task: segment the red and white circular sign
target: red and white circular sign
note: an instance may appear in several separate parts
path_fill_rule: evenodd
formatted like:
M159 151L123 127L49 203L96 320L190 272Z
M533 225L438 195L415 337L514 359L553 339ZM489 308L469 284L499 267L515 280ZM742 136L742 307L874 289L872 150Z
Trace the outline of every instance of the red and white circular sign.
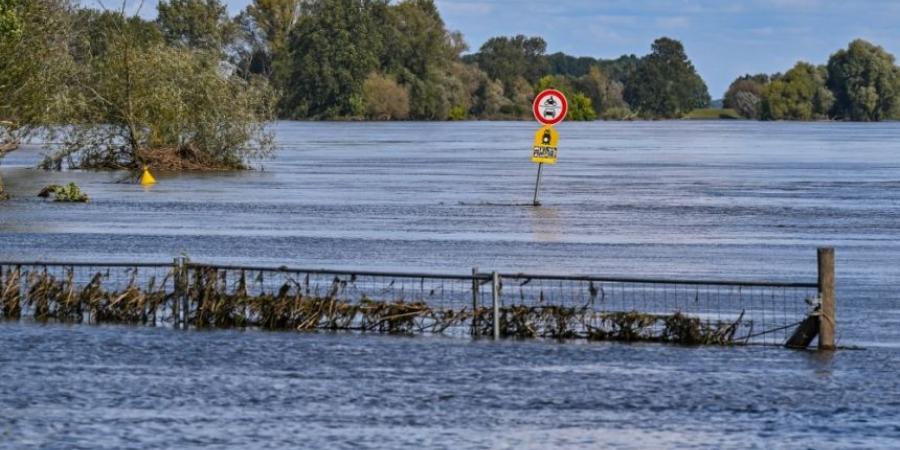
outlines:
M535 98L533 104L533 113L537 121L545 125L554 125L559 123L566 117L568 110L568 104L566 98L560 91L553 89L547 89L538 94Z

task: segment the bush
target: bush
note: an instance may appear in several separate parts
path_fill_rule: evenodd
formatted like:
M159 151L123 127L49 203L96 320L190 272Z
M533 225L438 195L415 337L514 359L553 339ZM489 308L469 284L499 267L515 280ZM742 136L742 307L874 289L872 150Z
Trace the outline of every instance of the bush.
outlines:
M601 119L606 120L636 120L636 115L627 107L613 107L605 110L601 116Z
M458 105L450 109L449 115L449 120L454 121L459 121L467 119L467 112L465 107Z
M38 196L42 198L47 198L51 195L53 195L56 202L72 202L85 203L89 201L89 197L81 191L75 183L70 182L67 186L63 186L54 184L46 187L41 190Z
M381 120L404 120L409 117L410 107L409 94L407 89L396 83L393 78L372 72L363 83L363 100L366 117L370 119Z
M70 167L89 168L138 169L147 165L164 169L241 169L248 158L268 155L272 149L272 137L265 124L273 117L274 94L265 81L257 78L246 80L230 74L220 68L216 54L156 44L136 45L127 34L112 39L104 53L92 58L76 76L81 79L69 96L71 115L68 126L51 128L51 132L63 142L61 149L47 156L41 164L43 168L60 169L65 161ZM167 156L158 160L150 157L161 154Z

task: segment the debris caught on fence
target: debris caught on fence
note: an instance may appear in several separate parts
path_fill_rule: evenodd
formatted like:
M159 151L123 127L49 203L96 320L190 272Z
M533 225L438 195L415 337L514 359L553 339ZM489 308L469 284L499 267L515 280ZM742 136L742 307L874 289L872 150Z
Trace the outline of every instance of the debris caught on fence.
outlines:
M0 263L0 317L10 320L168 325L178 328L250 328L304 331L338 330L409 335L426 333L509 338L672 343L686 345L785 344L791 327L806 314L801 300L817 291L814 283L783 283L634 279L576 276L481 273L474 269L470 276L390 272L351 272L194 264L180 257L173 263Z

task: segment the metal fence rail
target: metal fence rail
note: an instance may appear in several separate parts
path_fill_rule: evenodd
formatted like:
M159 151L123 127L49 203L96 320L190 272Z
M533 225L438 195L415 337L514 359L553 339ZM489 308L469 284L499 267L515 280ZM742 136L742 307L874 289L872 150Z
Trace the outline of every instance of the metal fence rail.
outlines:
M136 323L182 327L254 327L309 330L324 329L489 336L606 339L693 343L782 345L799 322L803 321L819 291L818 283L623 278L484 272L473 269L470 274L445 274L335 270L202 264L179 258L172 263L26 262L0 262L0 317L11 319L30 317L41 320Z

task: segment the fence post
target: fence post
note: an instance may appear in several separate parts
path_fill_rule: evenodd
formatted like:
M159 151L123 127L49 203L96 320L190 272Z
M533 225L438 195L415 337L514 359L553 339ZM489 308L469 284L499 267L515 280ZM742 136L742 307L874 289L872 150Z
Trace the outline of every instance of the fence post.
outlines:
M828 248L819 248L817 252L818 266L818 289L821 300L820 327L818 346L819 350L835 350L835 330L836 326L835 303L835 255L834 248L826 247Z
M478 268L473 266L472 271L472 311L471 334L476 337L477 333L478 309L478 297L480 285L478 278Z
M493 338L497 341L500 337L500 316L499 318L500 310L500 277L498 272L494 271L492 274L492 292L493 314Z
M187 329L189 325L189 288L190 290L189 281L189 270L188 265L190 260L186 257L181 257L181 267L183 286L181 293L182 311L182 319L181 323L183 329Z
M181 257L175 257L173 263L174 291L172 301L173 327L176 329L180 326L180 316L179 305L181 300L184 284Z

